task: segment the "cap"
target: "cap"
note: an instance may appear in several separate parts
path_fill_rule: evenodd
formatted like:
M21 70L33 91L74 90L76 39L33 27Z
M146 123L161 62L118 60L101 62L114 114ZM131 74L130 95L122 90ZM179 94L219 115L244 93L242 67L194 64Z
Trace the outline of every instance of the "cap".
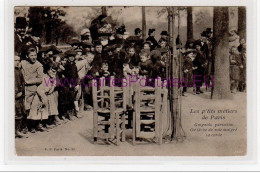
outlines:
M160 35L164 35L168 36L168 32L166 31L162 31Z
M65 56L69 57L70 56L76 56L77 55L76 51L72 50L68 50L65 52Z
M26 18L24 17L17 17L16 20L15 27L18 28L26 28L27 24Z
M87 28L86 28L82 30L80 35L90 35L90 30Z

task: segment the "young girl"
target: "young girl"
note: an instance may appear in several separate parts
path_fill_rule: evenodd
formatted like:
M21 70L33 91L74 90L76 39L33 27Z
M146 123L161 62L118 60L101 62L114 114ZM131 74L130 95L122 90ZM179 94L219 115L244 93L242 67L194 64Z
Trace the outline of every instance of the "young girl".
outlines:
M37 53L35 48L30 48L27 50L26 57L27 59L22 61L21 63L23 76L24 76L25 84L25 109L28 116L27 118L28 120L28 125L30 129L29 130L33 133L35 133L35 128L39 129L37 130L42 130L42 128L41 124L37 124L38 121L42 118L36 114L33 113L37 111L37 105L34 104L34 100L36 95L37 95L37 88L42 82L43 72L43 68L42 64L37 61Z
M35 104L39 104L37 105L38 109L36 113L35 111L34 114L38 114L41 118L41 124L42 124L47 128L51 128L56 125L59 124L58 117L59 114L58 109L58 92L55 90L56 86L56 74L58 67L58 66L53 63L49 63L46 67L46 74L44 74L43 78L44 82L37 88L37 95L35 98ZM48 83L45 82L48 81Z

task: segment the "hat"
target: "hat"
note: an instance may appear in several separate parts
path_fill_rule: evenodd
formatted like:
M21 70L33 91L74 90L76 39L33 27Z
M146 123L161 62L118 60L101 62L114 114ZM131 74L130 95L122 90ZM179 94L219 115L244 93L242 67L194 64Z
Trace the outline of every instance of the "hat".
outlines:
M90 41L88 41L84 40L83 42L82 40L82 46L83 48L90 47L93 45Z
M149 29L148 31L148 35L149 35L155 31L154 27L153 29Z
M17 17L16 20L15 27L18 28L26 28L27 24L26 18L24 17Z
M160 35L164 35L168 36L168 32L166 31L162 31Z
M125 25L120 26L118 29L117 27L116 34L118 34L124 35L124 32L126 32Z
M90 30L87 28L86 28L82 30L80 35L90 35Z
M98 45L102 45L101 41L97 40L95 42L94 40L94 45L97 46Z
M135 34L141 33L139 32L143 31L139 28L137 28L134 30Z
M65 53L66 58L67 57L72 56L76 56L77 55L76 51L72 50L67 50Z
M206 33L213 33L212 29L211 28L207 28L206 31Z
M206 37L207 33L206 31L203 31L201 34L202 37Z
M79 39L75 38L72 38L69 43L71 45L78 45L80 43Z
M84 51L80 48L78 48L74 50L77 52L81 52Z

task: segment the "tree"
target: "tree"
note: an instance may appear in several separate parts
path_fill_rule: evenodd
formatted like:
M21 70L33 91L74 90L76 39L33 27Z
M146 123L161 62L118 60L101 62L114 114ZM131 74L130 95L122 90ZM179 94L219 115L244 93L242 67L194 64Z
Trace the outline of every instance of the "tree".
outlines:
M143 5L142 10L142 31L143 39L147 38L146 37L146 17L145 12L145 8Z
M215 60L214 86L213 91L212 99L228 99L232 98L232 96L230 90L229 60L229 14L228 7L214 7L213 22L213 56Z
M192 11L192 7L187 7L187 39L193 39L193 20Z
M240 37L241 38L245 38L246 40L246 7L238 7L238 34Z

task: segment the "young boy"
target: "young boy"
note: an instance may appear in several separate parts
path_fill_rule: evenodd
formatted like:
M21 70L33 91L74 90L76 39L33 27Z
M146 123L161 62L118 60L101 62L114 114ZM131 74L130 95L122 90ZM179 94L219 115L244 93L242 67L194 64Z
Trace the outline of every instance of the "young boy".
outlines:
M77 118L77 115L79 111L78 103L76 100L76 93L79 87L80 87L79 84L80 80L79 79L77 67L75 61L75 56L78 54L73 50L69 50L65 52L65 55L68 59L67 64L66 62L64 74L66 80L67 79L69 82L69 86L64 86L69 88L68 98L70 98L69 101L69 106L68 111L70 121L71 120L75 120L74 114Z
M149 79L151 76L151 70L153 66L153 62L149 59L149 56L147 52L143 51L141 51L140 55L139 53L141 63L140 61L139 65L140 69L139 74L146 77L146 79Z
M27 118L29 125L30 131L35 134L35 128L36 128L41 131L42 131L42 124L38 123L41 118L39 115L33 113L37 111L37 106L36 102L34 105L34 99L37 91L37 87L42 83L43 73L43 68L42 64L37 61L37 56L36 49L32 47L27 50L26 56L27 60L23 60L21 63L22 71L25 82L25 109L28 116Z
M26 120L26 117L24 105L24 79L21 70L20 58L19 56L15 56L14 58L15 74L15 137L22 138L24 135L20 132L22 125L22 120L25 120L23 121L25 124Z

